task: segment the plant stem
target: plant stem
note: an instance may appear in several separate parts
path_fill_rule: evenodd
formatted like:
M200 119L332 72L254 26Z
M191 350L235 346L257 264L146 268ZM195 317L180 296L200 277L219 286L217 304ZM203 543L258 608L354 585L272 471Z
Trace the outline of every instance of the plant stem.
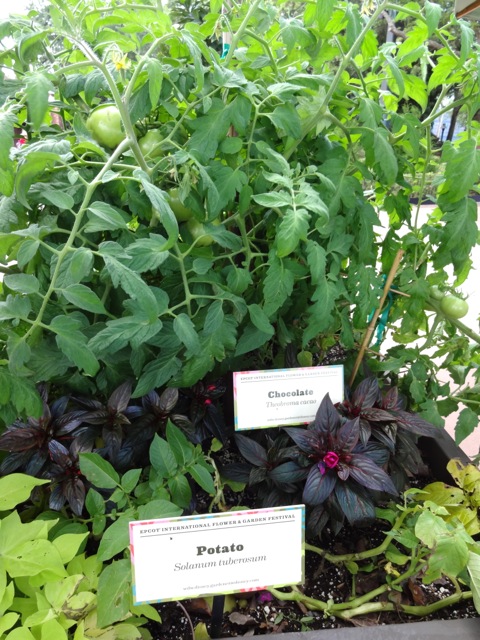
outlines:
M254 0L253 4L251 5L244 18L238 30L233 37L232 42L224 62L225 67L229 65L233 56L235 50L237 46L248 26L250 19L257 9L260 4L262 0Z

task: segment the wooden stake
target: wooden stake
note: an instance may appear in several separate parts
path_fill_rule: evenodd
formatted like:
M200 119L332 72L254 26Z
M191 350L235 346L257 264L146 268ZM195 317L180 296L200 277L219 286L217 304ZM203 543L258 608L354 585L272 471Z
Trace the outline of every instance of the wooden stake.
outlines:
M382 309L404 254L404 250L399 250L396 255L393 263L385 283L382 296L380 300L378 308L376 309L364 336L349 380L349 386L352 386L359 369L362 360L373 335L377 321Z

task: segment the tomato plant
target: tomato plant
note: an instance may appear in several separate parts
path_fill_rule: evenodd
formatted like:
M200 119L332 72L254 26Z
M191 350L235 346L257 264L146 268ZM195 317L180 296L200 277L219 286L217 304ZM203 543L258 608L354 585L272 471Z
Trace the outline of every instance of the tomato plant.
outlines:
M125 137L125 133L122 128L122 121L120 113L118 109L115 105L101 105L92 111L86 122L87 127L96 141L105 146L112 149L118 146Z
M467 315L469 308L468 303L460 297L453 295L445 295L440 302L440 308L443 313L449 318L459 319Z
M16 71L17 78L4 77L0 99L0 245L4 275L0 301L1 394L0 415L6 421L40 403L34 382L43 380L78 394L82 390L109 392L127 378L136 381L136 398L163 385L184 387L233 369L280 367L296 348L308 362L322 362L332 346L349 355L344 364L349 373L373 310L377 309L385 281L400 248L404 252L387 308L386 330L399 339L390 351L383 342L366 356L369 369L399 377L417 409L438 425L453 402L436 403L450 392L440 381L439 369L444 366L461 386L469 370L477 371L479 336L451 323L441 323L434 335L441 355L435 360L420 341L431 332L432 315L425 313L430 278L460 286L472 267L470 255L477 238L477 206L471 195L479 174L478 127L473 118L480 65L470 26L438 12L434 3L409 3L399 15L401 36L385 45L386 12L400 9L386 0L361 5L351 2L291 3L255 0L224 4L213 1L203 23L176 26L154 0L118 7L105 0L47 0L47 22L33 11L28 20L14 18L2 23L2 37L13 43L1 54L0 65ZM465 114L466 132L440 149L431 125L453 108ZM191 246L178 223L198 229L200 220L216 220L225 213L225 222ZM220 60L217 51L218 21L233 35L230 51ZM422 202L428 194L436 203L435 212L425 225L413 197ZM477 406L472 402L461 422L462 433L469 430ZM14 149L15 131L24 128L26 143ZM457 46L453 35L460 27L463 35ZM208 241L208 251L195 251Z
M205 247L210 246L214 242L214 238L207 232L204 225L200 222L194 218L190 218L186 223L186 227L192 239L195 243L197 247ZM218 220L214 220L212 224L218 226L221 222Z

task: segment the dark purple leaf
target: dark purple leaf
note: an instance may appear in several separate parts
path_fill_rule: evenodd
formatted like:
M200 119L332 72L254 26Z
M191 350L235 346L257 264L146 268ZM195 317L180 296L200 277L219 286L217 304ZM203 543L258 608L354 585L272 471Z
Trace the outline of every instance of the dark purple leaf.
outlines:
M251 469L249 477L249 484L252 485L257 484L262 482L266 479L267 475L267 469L264 467L255 467Z
M335 431L340 425L340 417L331 400L329 394L326 394L323 399L319 407L314 421L311 426L314 430L326 433Z
M265 467L267 463L267 453L264 447L255 441L240 434L235 434L235 441L240 452L245 459L252 464L258 467Z
M132 383L128 381L121 384L111 395L108 401L107 406L109 410L119 413L124 412L127 407L131 397L132 389Z
M69 396L63 396L59 398L51 404L50 411L51 415L55 420L61 417L64 413L68 404L69 400Z
M379 388L377 379L374 377L369 377L361 382L354 391L351 402L354 408L363 410L374 406L379 396Z
M83 416L83 422L94 425L101 425L105 424L108 420L110 415L106 409L102 408L94 411L88 412Z
M343 512L351 524L362 522L375 518L375 509L374 504L370 497L360 490L355 490L349 483L337 482L335 489L335 496Z
M289 427L284 429L301 450L307 453L313 453L316 449L315 445L319 444L319 436L316 431L312 431L299 428L291 428Z
M49 506L52 510L59 511L65 506L66 498L63 492L62 488L60 484L56 484L53 488L50 494L49 502Z
M382 409L376 408L368 408L366 409L362 409L361 414L362 418L371 422L392 422L395 420L394 416L390 413Z
M55 440L51 440L48 444L48 448L51 459L58 465L64 469L71 467L72 463L68 449L62 444Z
M355 480L364 487L374 490L384 491L393 495L397 495L397 491L390 478L385 471L375 464L372 459L365 455L359 454L353 454L349 463L350 471L350 478Z
M226 427L223 413L219 410L217 406L213 404L209 404L206 408L204 419L204 422L209 432L224 444L232 432L232 429Z
M59 417L55 422L55 435L67 435L69 434L82 424L84 416L86 415L86 412L82 410L77 410L65 414Z
M398 425L410 431L419 435L434 437L438 435L438 428L432 424L421 418L418 415L404 411L396 411L394 414Z
M30 475L34 476L38 476L48 459L48 451L44 448L32 452L30 456L28 461L24 467L24 472Z
M359 435L362 443L365 444L368 442L371 436L371 427L368 421L360 419L360 423L359 425L360 431Z
M287 483L294 483L305 479L309 473L308 469L299 467L294 461L288 461L274 468L268 473L268 477L272 480L280 484Z
M78 457L78 454L82 452L91 452L94 448L96 439L99 435L99 431L93 427L87 427L82 429L79 433L77 433L70 447L70 452L74 457Z
M196 400L193 400L190 406L189 416L192 423L195 426L203 420L206 410L206 406L204 401L200 402Z
M112 460L114 460L120 449L121 444L123 436L122 429L120 425L115 425L111 428L103 428L102 435L108 456Z
M318 505L322 503L326 500L333 490L337 481L337 476L334 470L330 470L322 475L316 463L310 470L303 492L303 500L306 504L313 505Z
M354 453L358 453L367 456L373 460L377 465L381 466L387 463L390 458L390 454L389 450L379 443L373 441L369 441L366 445L362 444L357 445L354 450Z
M381 407L386 410L393 410L403 408L398 406L399 398L398 391L398 387L392 387L385 393L381 401Z
M92 399L88 398L76 397L75 396L74 401L81 406L90 411L94 411L102 408L103 406L101 402L97 400Z
M12 452L21 452L41 446L45 437L45 433L37 427L23 427L21 428L15 428L7 429L0 437L0 450Z
M329 519L329 513L325 509L324 504L315 506L309 515L307 523L307 526L310 532L315 535L319 535L328 521Z
M345 481L347 480L350 474L350 469L348 465L341 463L339 463L336 468L336 471L338 476L340 480Z
M12 453L6 456L0 465L0 475L6 475L18 470L26 464L31 459L32 455L31 450L26 452Z
M249 478L251 469L250 465L246 463L232 463L225 466L220 467L220 471L222 478L227 478L225 479L247 484L249 482Z
M158 408L164 413L170 413L178 402L179 392L177 388L168 388L164 390L159 399Z
M355 418L357 419L346 421L339 429L335 437L335 444L337 451L351 452L356 445L359 439L360 428L359 423L359 418Z
M128 419L123 424L128 424L142 416L145 413L142 407L135 405L131 405L124 410L121 414L116 414L119 416L123 416Z
M395 450L395 439L397 430L396 425L388 425L375 428L372 433L373 438L377 440L393 453Z
M74 476L68 478L62 482L62 490L67 502L75 515L81 516L85 500L85 485L79 476Z

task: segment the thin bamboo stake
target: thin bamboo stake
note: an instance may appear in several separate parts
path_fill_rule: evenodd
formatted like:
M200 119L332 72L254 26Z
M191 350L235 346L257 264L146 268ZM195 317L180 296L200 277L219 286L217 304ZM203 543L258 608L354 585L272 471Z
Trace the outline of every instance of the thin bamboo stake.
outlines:
M349 386L352 386L359 369L362 360L366 350L370 342L375 329L376 324L392 284L399 267L405 250L399 250L396 255L393 263L385 283L382 296L380 300L378 308L376 309L369 325L366 331L359 350L349 381Z

